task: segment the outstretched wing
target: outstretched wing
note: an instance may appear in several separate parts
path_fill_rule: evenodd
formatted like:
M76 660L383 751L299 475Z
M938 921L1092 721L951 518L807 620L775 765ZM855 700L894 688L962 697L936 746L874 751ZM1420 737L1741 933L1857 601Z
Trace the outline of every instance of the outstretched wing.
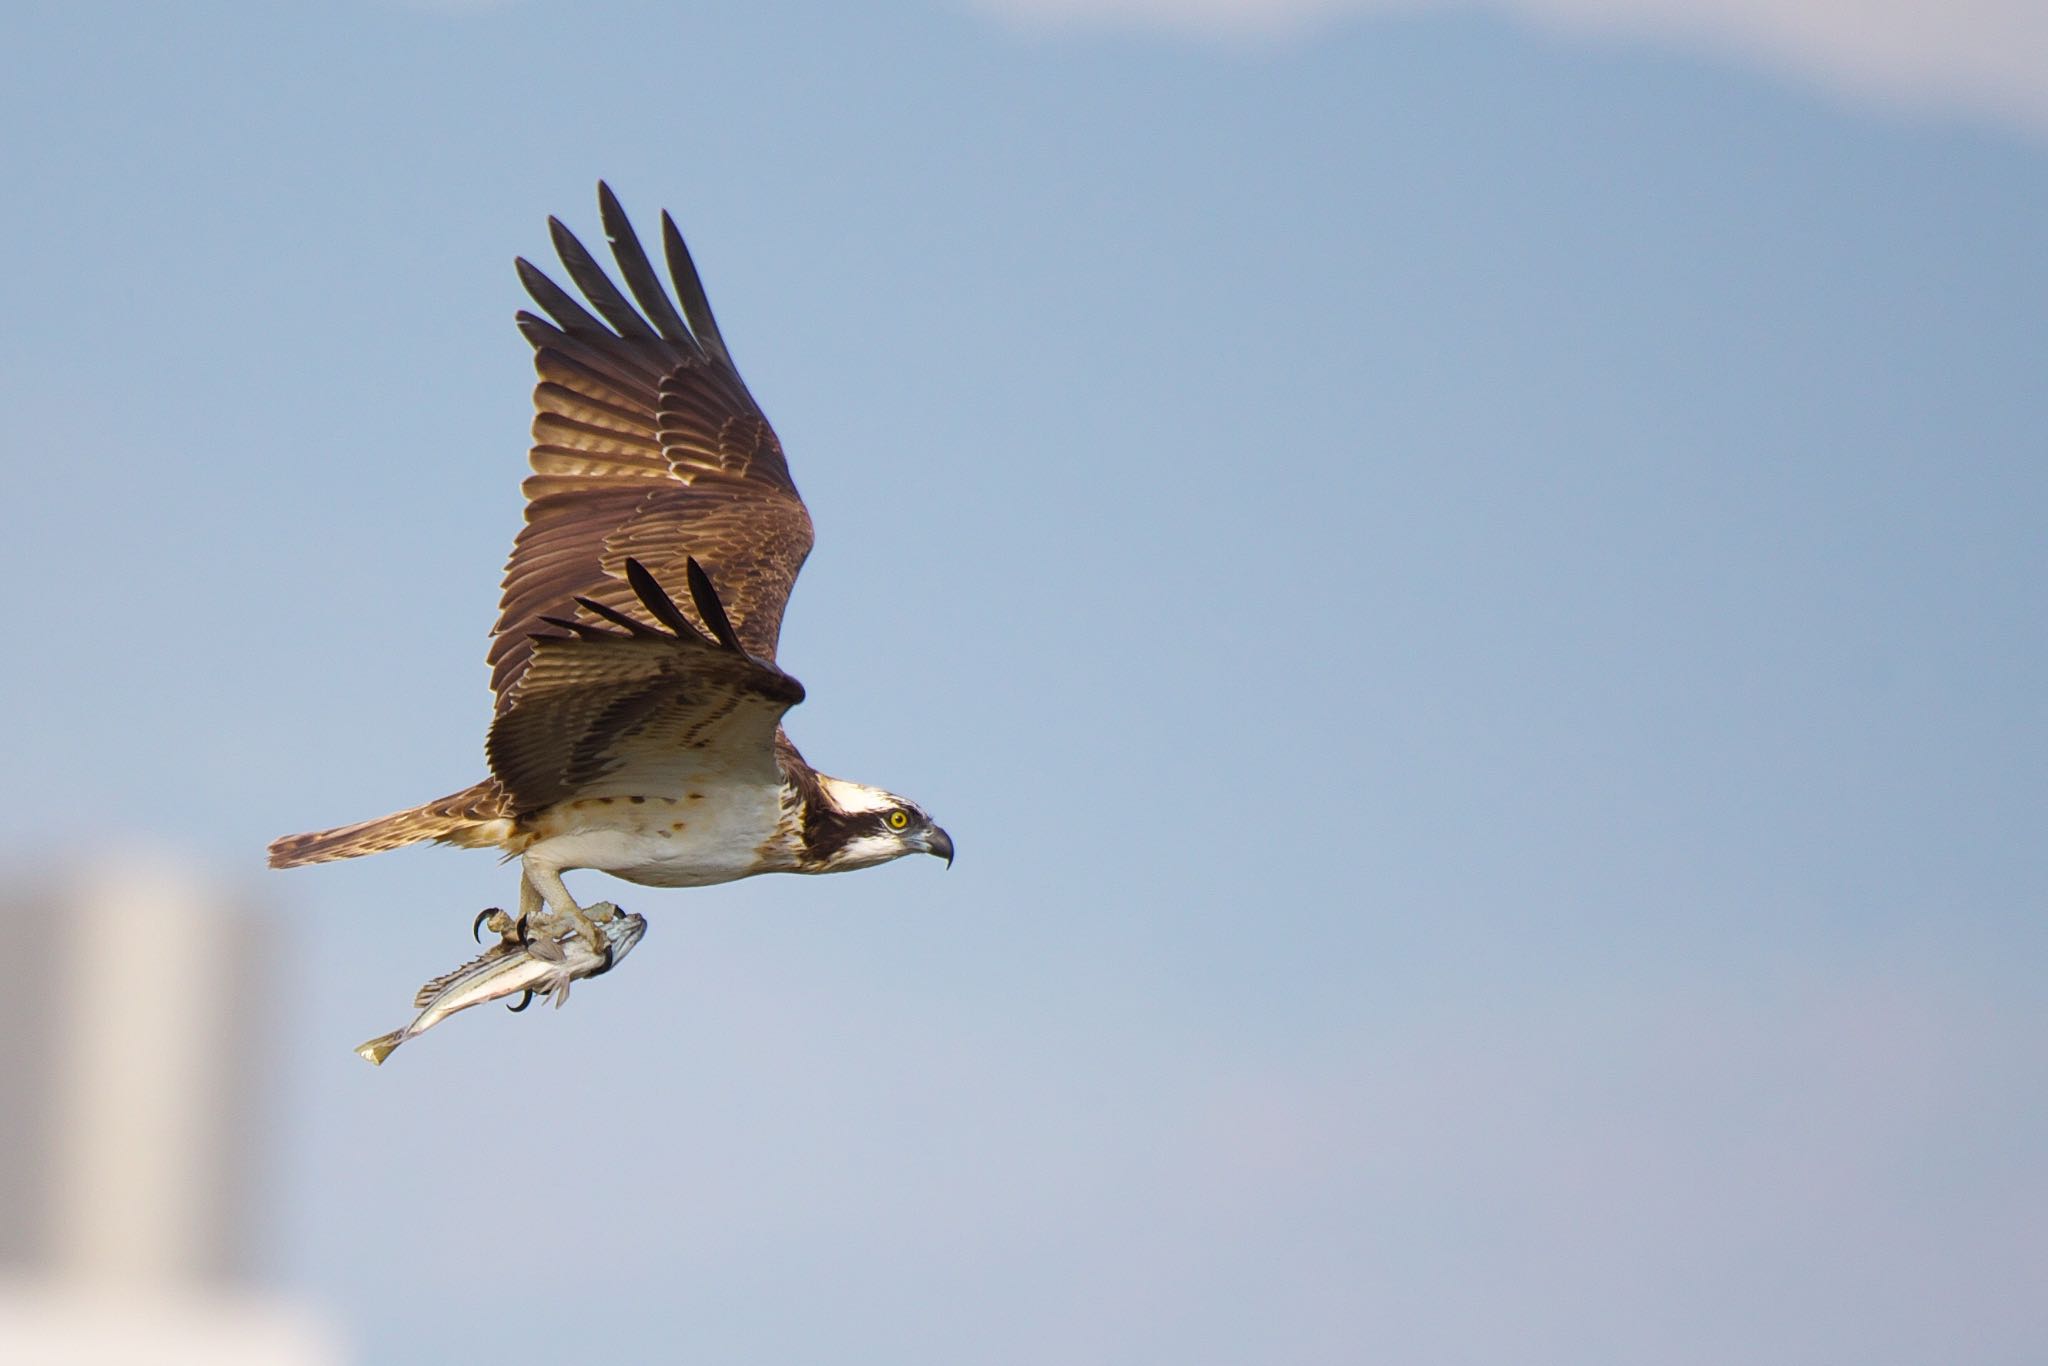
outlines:
M745 652L772 663L787 597L813 539L810 519L792 481L779 442L733 365L681 235L666 212L662 216L664 254L676 296L671 300L611 190L599 183L600 216L632 303L559 220L549 219L555 247L589 309L522 258L516 264L522 283L550 320L521 311L517 323L535 349L536 405L526 519L509 559L489 659L499 712L503 714L537 656L531 637L549 616L586 624L600 619L590 603L619 610L634 604L624 565L635 558L659 578L674 582L692 557L715 579Z
M627 559L624 569L629 589L658 626L591 598L576 604L592 619L545 618L554 631L533 637L528 662L501 706L488 735L487 753L494 776L516 811L530 811L573 797L631 796L673 791L715 776L776 781L775 735L782 715L804 697L798 681L747 651L704 571L693 558L685 561L695 615L710 631L700 630L637 559Z

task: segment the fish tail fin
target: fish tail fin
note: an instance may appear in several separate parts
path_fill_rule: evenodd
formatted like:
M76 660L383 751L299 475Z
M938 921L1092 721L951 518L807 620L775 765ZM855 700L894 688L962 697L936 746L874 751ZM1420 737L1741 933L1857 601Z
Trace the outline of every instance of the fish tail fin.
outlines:
M375 853L429 840L472 847L497 845L511 833L511 822L504 817L494 784L487 782L415 808L371 820L326 830L280 837L268 846L268 863L272 868L287 868Z
M380 1065L404 1039L404 1031L400 1030L382 1035L365 1042L355 1049L356 1053L374 1065Z

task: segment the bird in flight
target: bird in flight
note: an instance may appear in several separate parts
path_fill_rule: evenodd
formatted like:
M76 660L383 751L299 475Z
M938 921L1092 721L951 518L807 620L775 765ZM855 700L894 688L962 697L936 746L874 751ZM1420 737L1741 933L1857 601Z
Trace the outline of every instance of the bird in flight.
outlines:
M953 859L953 841L916 803L886 790L817 772L788 740L780 722L805 689L775 663L781 616L814 534L778 439L735 368L681 235L664 211L662 250L675 293L668 294L616 196L599 183L600 218L630 301L572 233L551 217L552 241L583 303L522 258L516 272L546 318L522 311L516 323L535 350L534 422L524 527L513 542L488 658L496 704L485 747L491 776L454 794L374 820L274 840L268 862L281 868L364 855L425 841L501 851L520 860L519 932L579 933L594 950L616 906L578 904L563 884L564 871L593 868L641 885L689 888L770 872L829 873L873 866L915 852Z

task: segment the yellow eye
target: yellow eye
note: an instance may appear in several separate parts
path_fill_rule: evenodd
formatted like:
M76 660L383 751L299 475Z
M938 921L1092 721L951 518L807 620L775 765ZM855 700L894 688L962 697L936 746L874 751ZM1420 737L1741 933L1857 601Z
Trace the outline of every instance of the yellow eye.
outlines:
M901 831L909 825L909 815L903 810L897 809L891 811L886 818L888 826L893 830Z

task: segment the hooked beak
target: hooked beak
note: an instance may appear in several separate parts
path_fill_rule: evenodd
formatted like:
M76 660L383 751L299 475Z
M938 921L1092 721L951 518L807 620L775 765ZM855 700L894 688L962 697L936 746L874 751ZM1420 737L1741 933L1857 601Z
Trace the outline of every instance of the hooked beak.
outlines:
M944 858L949 869L954 857L954 847L951 838L943 828L933 825L925 834L923 840L923 851Z

